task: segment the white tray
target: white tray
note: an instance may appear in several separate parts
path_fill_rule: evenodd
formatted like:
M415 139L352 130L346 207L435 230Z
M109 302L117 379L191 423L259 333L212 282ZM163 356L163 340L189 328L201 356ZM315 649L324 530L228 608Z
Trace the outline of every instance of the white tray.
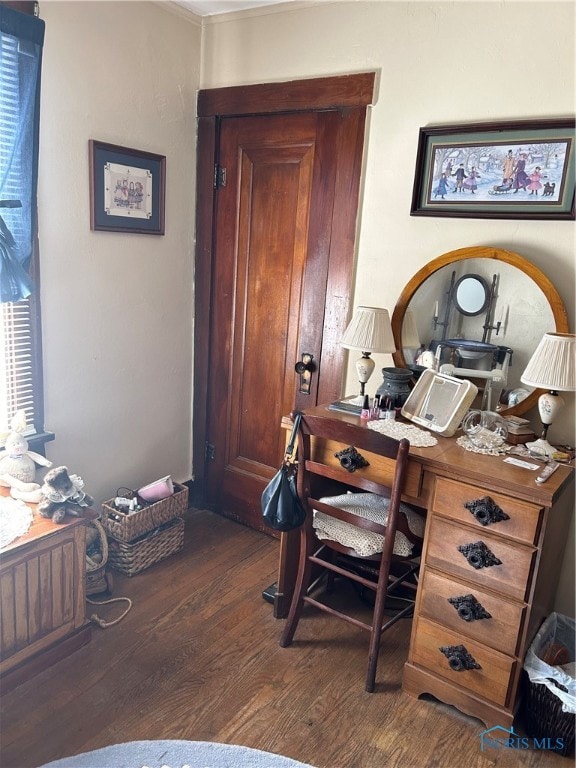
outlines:
M479 390L472 382L443 374L438 373L430 369L426 369L421 375L403 407L401 413L406 418L441 435L448 437L454 435Z

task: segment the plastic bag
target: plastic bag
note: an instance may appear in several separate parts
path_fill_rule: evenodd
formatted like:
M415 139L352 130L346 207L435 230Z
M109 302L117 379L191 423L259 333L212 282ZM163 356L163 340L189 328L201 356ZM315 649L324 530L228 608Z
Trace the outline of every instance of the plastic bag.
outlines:
M542 658L552 643L560 643L567 649L570 662L574 662L576 658L575 647L575 639L576 623L574 619L557 613L552 613L544 622L534 639L527 653L524 663L524 667L531 682L545 685L562 703L562 711L576 714L576 679L567 674L560 666L552 666L545 662ZM564 690L557 686L563 686Z

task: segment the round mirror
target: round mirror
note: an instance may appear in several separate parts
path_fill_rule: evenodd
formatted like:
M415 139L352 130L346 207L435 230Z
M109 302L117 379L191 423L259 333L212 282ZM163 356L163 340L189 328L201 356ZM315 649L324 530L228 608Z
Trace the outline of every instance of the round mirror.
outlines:
M460 313L469 316L475 316L483 312L488 306L490 295L490 289L488 284L481 275L466 274L455 283L453 300L456 307Z
M522 415L535 406L541 390L527 391L519 378L545 332L569 332L568 316L563 301L549 279L534 265L516 253L493 247L475 246L451 251L431 261L415 274L402 291L392 315L392 326L397 349L393 356L396 367L406 367L413 363L414 350L401 343L406 312L416 327L416 336L424 349L434 349L444 340L448 349L460 346L456 351L465 369L484 365L470 360L469 350L481 343L501 350L500 359L508 360L505 385L506 403L498 409L503 415ZM472 304L458 295L458 303L463 302L464 312L448 310L450 303L455 304L456 294L455 287L471 277L475 279ZM466 377L478 382L472 371ZM484 309L477 308L484 295ZM478 284L485 283L480 292Z

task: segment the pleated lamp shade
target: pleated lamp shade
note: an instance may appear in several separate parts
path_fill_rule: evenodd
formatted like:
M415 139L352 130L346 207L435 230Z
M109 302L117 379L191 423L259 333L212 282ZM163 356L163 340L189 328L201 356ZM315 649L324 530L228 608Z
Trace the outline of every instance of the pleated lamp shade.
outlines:
M530 386L556 391L576 391L576 335L563 333L545 333L521 377L522 382Z
M390 353L396 351L389 314L386 309L372 307L358 306L339 344L344 347L350 349L358 349L365 352Z

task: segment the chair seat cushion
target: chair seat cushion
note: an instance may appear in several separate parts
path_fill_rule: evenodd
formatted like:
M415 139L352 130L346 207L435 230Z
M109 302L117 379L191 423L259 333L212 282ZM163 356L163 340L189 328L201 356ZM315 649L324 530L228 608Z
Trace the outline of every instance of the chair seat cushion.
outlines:
M385 537L375 532L364 530L319 511L315 509L313 524L318 539L336 541L342 545L354 549L359 556L366 557L382 552ZM385 525L387 521L389 503L389 499L372 493L347 493L338 496L324 497L318 500L328 505L338 507L355 515ZM425 520L408 505L400 503L400 512L405 515L409 529L415 535L423 539L425 524ZM401 556L410 557L413 551L413 545L401 531L397 531L395 537L394 554Z

